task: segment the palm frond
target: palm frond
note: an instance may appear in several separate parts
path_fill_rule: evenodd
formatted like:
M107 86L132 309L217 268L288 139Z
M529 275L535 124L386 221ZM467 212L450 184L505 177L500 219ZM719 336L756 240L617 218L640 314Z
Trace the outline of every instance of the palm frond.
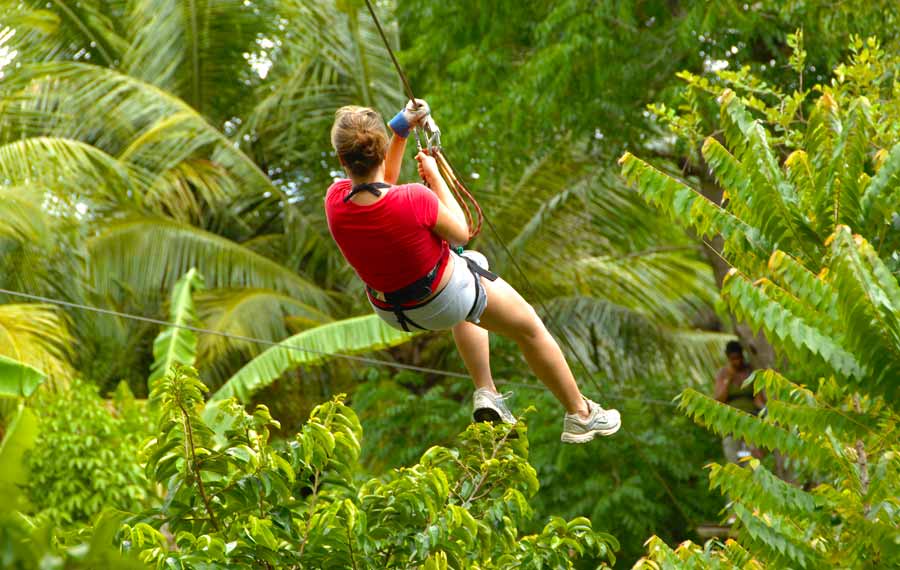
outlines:
M51 239L50 223L42 204L44 197L29 186L0 186L0 240L7 239L20 243L24 242L37 243L46 242Z
M701 312L711 310L715 302L715 285L711 269L707 264L679 249L668 251L664 249L622 255L589 257L577 261L585 270L583 274L593 296L640 313L661 323L671 326L683 326L696 321Z
M130 0L125 20L130 44L122 57L121 68L125 73L157 86L184 99L195 109L218 123L234 115L236 104L245 97L254 74L246 55L258 52L257 40L270 34L277 19L272 14L274 6L266 1L250 3L243 0Z
M320 0L313 2L285 2L281 16L290 28L279 36L280 45L270 52L272 66L265 83L259 87L256 98L259 102L248 116L239 132L240 138L249 137L254 142L255 152L263 162L293 163L304 157L315 157L322 146L320 141L328 141L328 131L336 109L342 105L359 104L373 107L384 114L391 113L402 104L403 98L398 79L386 50L362 4Z
M280 196L280 191L250 158L234 146L230 140L183 100L153 85L113 70L77 62L56 62L23 66L2 87L3 98L0 102L0 140L12 141L31 136L50 136L74 140L93 146L158 176L186 160L203 158L216 165L242 193L260 195L267 193Z
M50 137L34 137L7 143L0 146L0 176L11 184L21 185L38 183L61 199L71 203L78 197L100 203L123 204L132 203L135 197L140 195L139 189L146 178L139 170L123 163L93 146L75 140Z
M556 332L567 337L566 347L570 346L579 353L579 360L588 363L592 372L599 372L611 380L622 383L654 375L672 377L674 388L707 383L714 372L713 365L719 358L723 345L734 336L726 334L663 326L654 319L606 301L590 297L560 297L548 304L559 326Z
M247 403L255 392L275 382L283 373L301 366L312 366L331 358L330 353L352 354L377 351L406 342L415 335L391 328L374 314L330 323L302 332L283 341L283 346L272 347L248 363L224 384L209 400L213 401L234 397Z
M16 360L44 372L54 386L65 386L73 377L70 349L72 342L65 316L52 306L37 304L0 304L0 355Z
M273 342L288 337L291 333L317 326L332 320L328 315L313 307L274 290L249 288L208 291L196 295L197 310L204 327L219 332ZM215 335L203 335L199 341L197 359L207 381L214 386L222 385L249 358L257 357L264 349L259 344Z
M494 219L501 220L504 228L520 228L517 233L505 236L513 251L523 251L531 245L580 247L580 251L595 255L599 252L642 249L656 244L660 237L677 239L683 233L670 231L671 226L644 203L635 199L635 194L614 175L606 164L600 164L586 151L567 140L548 150L523 169L521 176L511 184L502 181L490 192L479 196ZM573 231L584 230L579 240L572 240Z
M118 33L113 19L109 17L107 2L100 0L81 0L77 2L62 0L3 0L0 4L0 30L7 27L16 32L0 45L16 52L18 60L26 62L73 59L93 60L103 65L112 66L116 64L127 44L126 40Z
M148 378L148 391L152 391L152 386L154 382L167 375L175 364L193 366L196 359L197 347L197 335L191 330L172 326L161 331L154 341L153 348L154 361L151 367L151 372ZM170 302L170 321L176 325L195 326L197 319L194 307L193 292L203 288L203 277L193 268L178 280L172 291Z
M290 296L326 312L332 308L333 302L329 294L316 285L275 262L222 237L194 227L163 219L138 218L133 220L109 224L87 242L92 280L101 295L116 293L120 287L144 299L158 298L161 292L170 290L184 273L195 267L202 275L208 275L207 285L213 289L250 287L271 289Z

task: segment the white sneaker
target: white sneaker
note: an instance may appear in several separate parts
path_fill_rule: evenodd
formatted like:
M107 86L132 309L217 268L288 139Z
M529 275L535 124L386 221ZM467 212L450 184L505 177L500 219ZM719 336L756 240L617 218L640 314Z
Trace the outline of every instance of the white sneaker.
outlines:
M585 398L591 415L586 419L582 419L578 413L573 414L567 413L564 420L564 429L560 440L566 443L585 443L594 439L597 435L606 436L612 435L620 429L621 425L620 413L614 409L605 410L595 402Z
M502 395L485 388L480 388L475 391L473 395L473 420L476 422L490 422L494 423L502 421L507 424L516 424L516 419L506 405L505 400L511 396L511 392Z

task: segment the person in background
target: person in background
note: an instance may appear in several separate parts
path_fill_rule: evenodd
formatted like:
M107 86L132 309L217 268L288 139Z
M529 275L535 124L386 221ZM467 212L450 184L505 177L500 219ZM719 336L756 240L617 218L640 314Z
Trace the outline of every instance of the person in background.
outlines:
M755 395L751 385L744 386L744 382L749 378L753 371L752 367L745 359L742 345L737 341L731 341L726 344L725 353L728 361L727 365L719 370L715 379L714 398L719 401L756 416L765 405L765 397L763 393ZM754 454L742 440L729 435L723 438L723 450L726 458L729 462L736 463L742 458Z

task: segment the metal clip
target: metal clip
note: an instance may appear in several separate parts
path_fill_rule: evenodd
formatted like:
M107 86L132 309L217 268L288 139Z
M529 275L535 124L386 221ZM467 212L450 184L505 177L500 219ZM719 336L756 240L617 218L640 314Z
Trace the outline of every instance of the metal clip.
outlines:
M441 150L440 130L433 118L429 115L421 126L417 126L413 131L416 139L417 151L423 151L423 138L425 143L425 147L429 152L432 150Z
M433 118L429 115L425 121L422 129L425 136L425 141L428 149L441 150L441 133L439 128Z

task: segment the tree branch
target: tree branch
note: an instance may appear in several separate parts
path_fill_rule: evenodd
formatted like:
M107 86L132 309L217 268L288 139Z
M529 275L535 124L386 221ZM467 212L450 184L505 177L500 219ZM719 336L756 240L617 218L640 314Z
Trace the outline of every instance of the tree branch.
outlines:
M198 468L193 437L193 433L189 415L186 409L179 402L179 408L182 414L183 423L186 437L185 443L190 460L189 464L191 473L195 478L206 510L209 515L212 526L218 532L219 526L211 506L209 498L202 480L201 472Z
M861 493L864 496L868 494L869 484L869 477L867 455L862 439L856 440L857 463L859 470ZM860 397L856 392L853 397L854 408L857 413L861 413ZM865 514L868 516L871 506L864 503L863 508Z

